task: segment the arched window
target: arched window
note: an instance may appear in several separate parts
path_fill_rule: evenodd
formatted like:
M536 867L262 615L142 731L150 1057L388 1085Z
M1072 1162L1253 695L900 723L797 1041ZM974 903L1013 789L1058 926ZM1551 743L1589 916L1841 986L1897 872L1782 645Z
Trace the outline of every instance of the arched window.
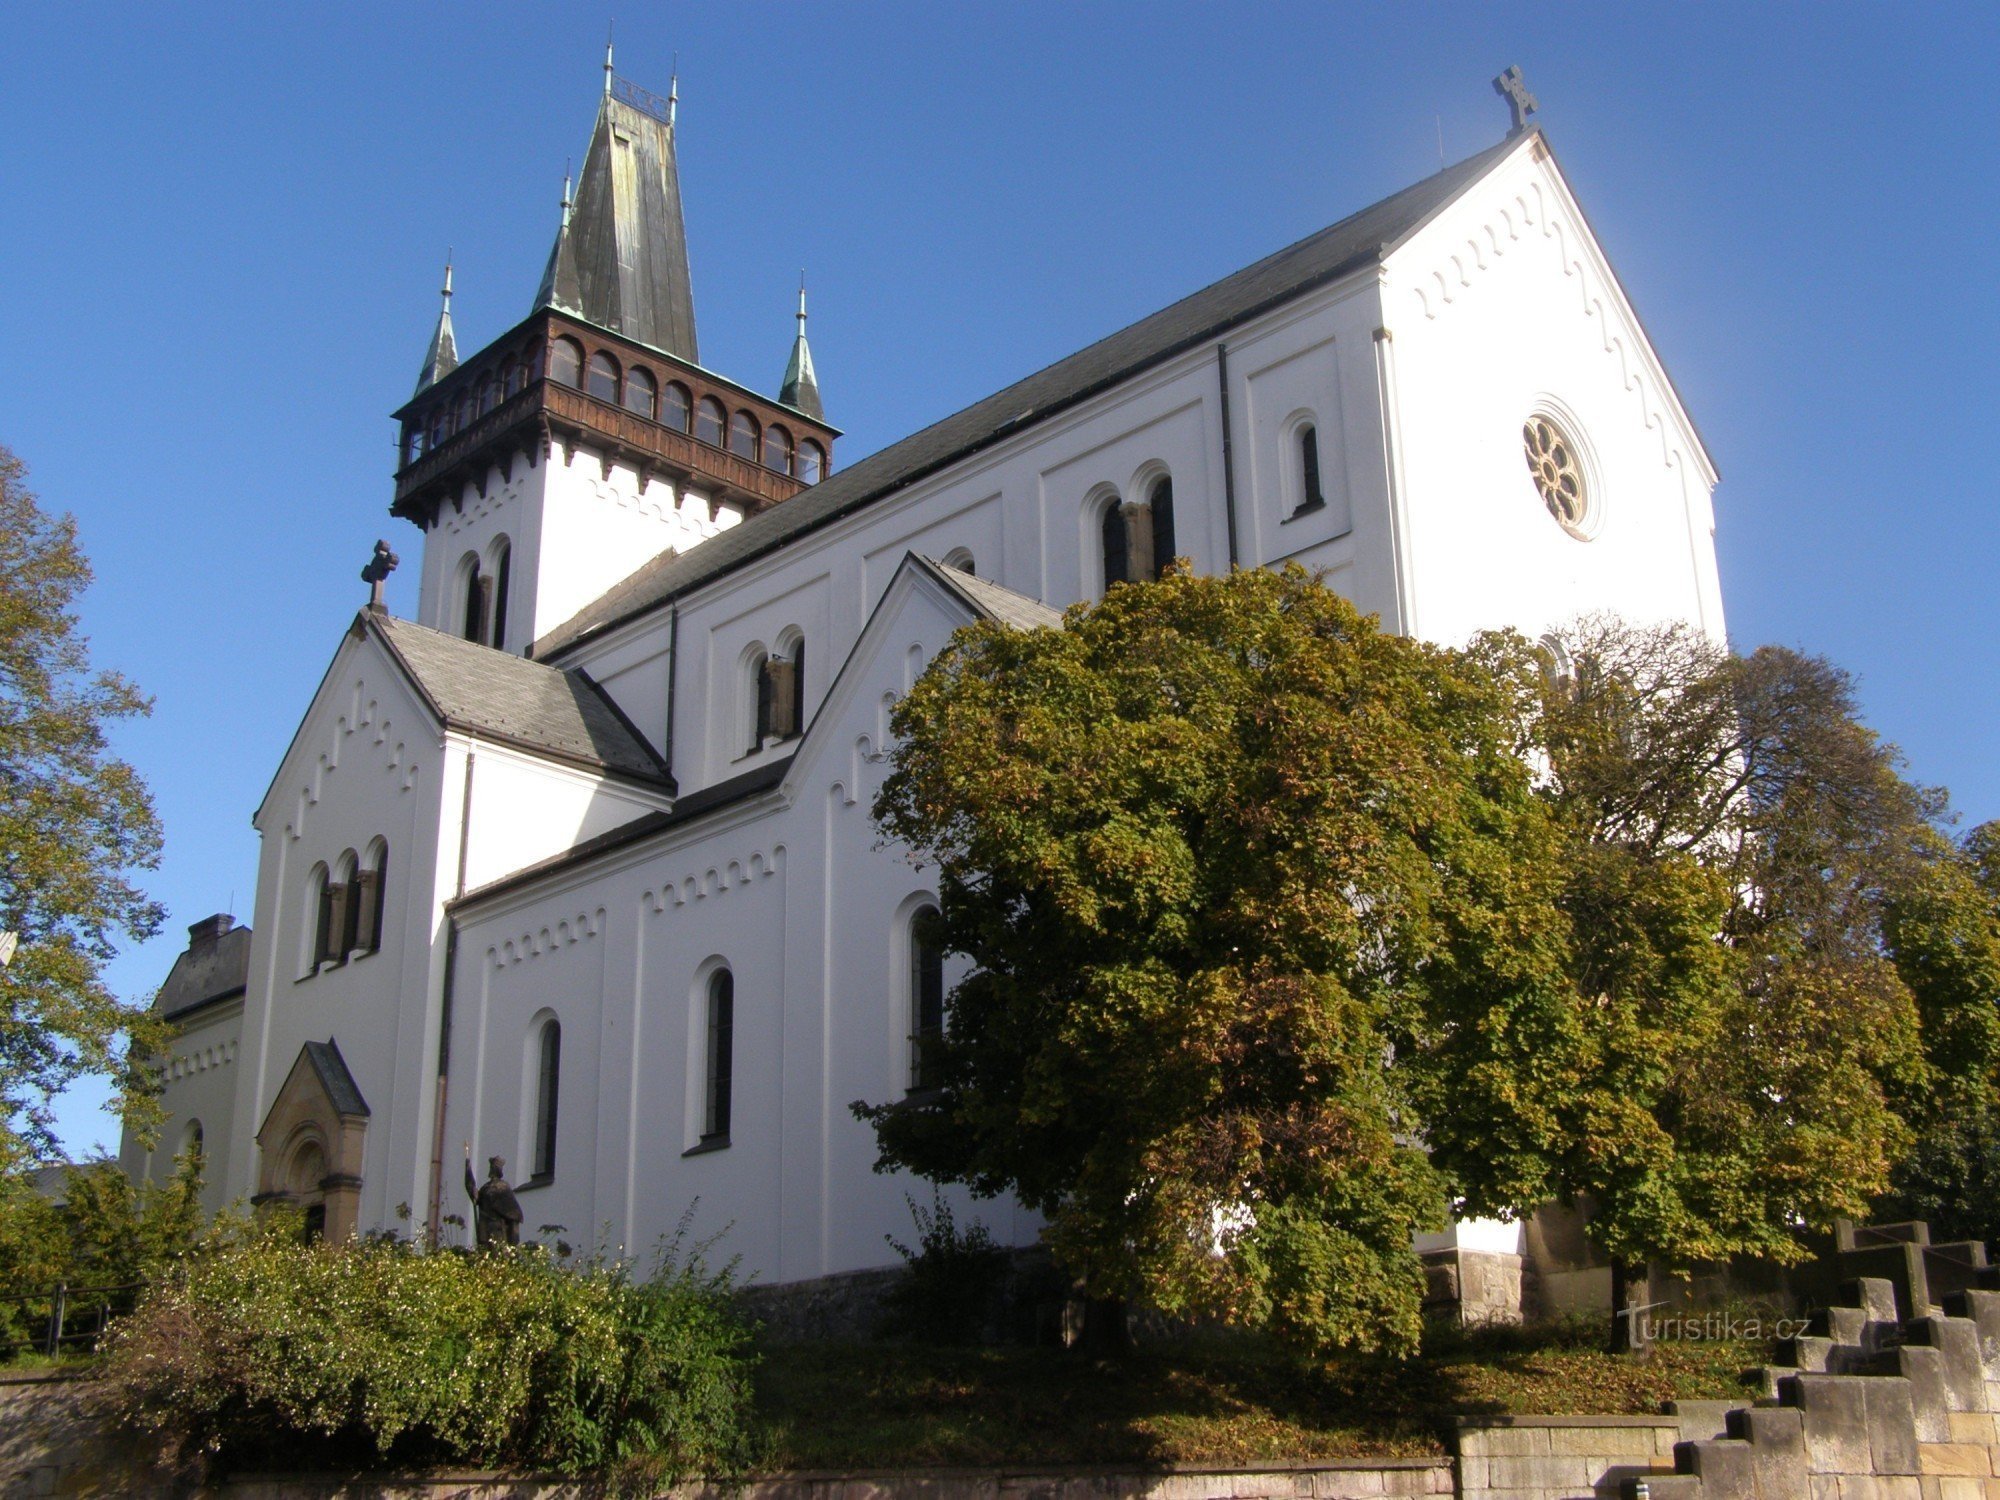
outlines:
M805 666L805 650L804 637L801 633L793 642L790 651L790 722L786 730L789 736L795 737L803 734L806 725Z
M504 649L509 595L511 564L511 543L503 538L499 543L494 556L492 582L492 606L490 644L497 649Z
M1170 476L1161 476L1151 486L1148 503L1151 515L1152 541L1152 578L1160 577L1176 555L1175 544L1173 504L1173 486Z
M720 968L711 975L707 987L704 1112L701 1138L703 1143L726 1142L730 1132L733 1056L733 974L726 968Z
M807 438L798 447L795 474L803 482L809 485L818 483L823 476L825 468L825 452L817 441Z
M334 946L328 957L332 963L344 963L360 944L359 913L359 861L352 849L344 852L334 868L329 886L330 903L329 928Z
M1107 590L1115 584L1130 581L1127 536L1125 521L1118 499L1114 497L1105 504L1100 524L1104 583Z
M198 1171L202 1169L205 1159L204 1132L200 1119L196 1118L189 1121L182 1134L182 1145L176 1159L187 1161Z
M670 382L665 388L662 420L667 426L686 433L690 427L692 411L690 392L687 387L678 382Z
M794 456L793 441L790 433L781 425L773 424L765 431L763 443L763 463L765 467L786 474L792 473Z
M699 403L695 435L699 440L719 448L724 445L726 416L722 404L713 397L704 397Z
M943 953L935 932L940 916L935 907L923 906L912 915L908 931L910 1024L910 1058L909 1089L913 1092L936 1088L941 1084L940 1048L944 1038L944 1011Z
M328 872L324 863L314 864L307 878L303 913L305 939L301 967L303 973L309 975L315 972L329 949L331 913L328 884Z
M421 425L413 424L406 427L404 438L403 455L405 467L423 456L425 434Z
M753 461L757 459L760 433L756 419L747 412L737 411L731 419L729 449L738 456Z
M976 576L976 568L973 554L968 549L958 548L947 554L943 561L946 566L971 576Z
M627 409L650 420L657 415L657 382L650 372L642 368L634 368L627 372L624 394L624 404Z
M449 412L447 407L440 405L432 410L429 415L427 450L435 450L449 437Z
M753 752L760 749L770 726L771 701L769 659L766 653L759 649L751 652L746 658L749 711L748 715L749 751Z
M574 388L581 388L582 352L581 346L573 339L562 337L554 341L549 350L549 377L559 383Z
M611 355L599 350L590 357L588 368L588 392L595 398L614 404L618 402L620 385L618 364Z
M504 368L502 377L506 395L511 396L526 388L529 377L528 367L520 361L510 361Z
M474 392L469 389L461 394L455 410L454 431L461 432L467 429L472 423L476 414L474 406Z
M498 381L491 376L481 382L478 393L477 409L479 414L483 415L499 404L501 389Z
M535 1123L531 1167L533 1178L547 1179L553 1176L556 1153L561 1034L560 1024L553 1016L542 1025L540 1033L536 1077Z
M355 887L349 901L355 913L356 947L366 954L380 950L383 930L388 851L385 840L377 839L372 843L355 876Z
M1297 429L1297 441L1300 470L1300 501L1293 513L1300 514L1319 509L1325 504L1316 426L1307 422Z
M462 637L470 641L483 642L487 612L488 588L476 556L470 556L462 566L462 583L460 625Z

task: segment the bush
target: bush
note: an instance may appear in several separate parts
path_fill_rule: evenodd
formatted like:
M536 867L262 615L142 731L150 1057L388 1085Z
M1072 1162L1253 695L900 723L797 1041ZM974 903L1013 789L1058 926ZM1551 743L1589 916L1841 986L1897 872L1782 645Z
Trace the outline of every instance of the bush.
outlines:
M884 1237L906 1263L905 1275L884 1297L889 1331L936 1343L963 1343L977 1341L993 1318L1009 1268L1008 1252L994 1243L984 1225L977 1222L960 1231L940 1190L934 1187L929 1210L905 1194L919 1236L914 1250L889 1234Z
M650 1279L636 1280L623 1262L566 1267L540 1246L478 1254L421 1250L393 1240L301 1246L281 1222L249 1242L193 1257L112 1332L103 1374L114 1406L129 1424L234 1464L502 1465L576 1472L635 1465L650 1480L734 1468L747 1456L751 1397L749 1329L730 1308L730 1271L714 1272L671 1242Z

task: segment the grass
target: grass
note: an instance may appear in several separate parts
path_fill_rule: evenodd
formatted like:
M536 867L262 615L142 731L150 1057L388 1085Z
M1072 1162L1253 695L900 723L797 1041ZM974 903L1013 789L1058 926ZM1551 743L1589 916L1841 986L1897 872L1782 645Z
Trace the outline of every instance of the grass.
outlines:
M1486 1413L1653 1414L1666 1400L1744 1396L1741 1372L1767 1358L1764 1346L1734 1343L1660 1345L1646 1361L1605 1353L1595 1324L1590 1329L1506 1330L1440 1336L1418 1357L1405 1361L1348 1357L1305 1368L1251 1338L1209 1338L1147 1348L1117 1362L1096 1362L1052 1349L931 1347L911 1344L810 1343L768 1346L759 1375L767 1470L872 1469L1034 1464L1195 1464L1442 1455L1453 1416Z

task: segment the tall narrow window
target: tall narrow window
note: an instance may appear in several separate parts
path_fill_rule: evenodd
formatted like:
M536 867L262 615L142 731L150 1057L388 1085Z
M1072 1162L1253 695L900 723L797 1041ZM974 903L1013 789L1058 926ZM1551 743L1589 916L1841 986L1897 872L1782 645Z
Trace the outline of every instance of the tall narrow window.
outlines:
M1301 500L1294 513L1298 514L1319 509L1324 505L1318 440L1315 425L1305 424L1299 428L1297 437L1301 477Z
M483 641L487 598L486 586L477 557L469 559L465 568L461 623L462 638L476 642Z
M731 421L729 449L738 456L753 461L757 459L760 434L759 426L755 418L747 412L737 411Z
M654 418L656 411L657 387L653 376L645 369L635 368L627 373L624 390L624 404L627 409L650 420Z
M365 952L372 953L380 949L383 929L383 901L387 868L387 845L379 840L371 848L362 868L356 872L354 894L350 899L355 912L356 946Z
M1173 504L1173 485L1170 477L1162 476L1152 486L1149 498L1152 533L1152 577L1157 578L1163 574L1176 555Z
M790 433L782 426L774 423L766 429L763 445L763 466L781 473L790 474L793 468L793 443Z
M1102 556L1104 581L1107 591L1112 585L1129 581L1127 535L1125 521L1120 506L1115 499L1105 505L1101 522Z
M525 388L530 378L530 370L525 362L517 361L509 364L506 368L504 376L506 394L510 396L518 393Z
M616 405L619 398L619 368L615 359L607 352L599 351L591 356L588 367L588 391L593 397Z
M936 1088L942 1083L940 1049L944 1035L943 954L934 930L940 916L935 908L925 906L912 916L909 932L911 1030L910 1089L914 1091Z
M511 545L503 540L495 558L492 591L492 614L490 644L497 649L504 649L509 595L511 560Z
M719 448L724 445L726 416L721 403L712 397L704 397L698 407L695 436L701 441Z
M692 409L689 389L678 382L670 382L665 388L662 420L667 426L686 433L690 428Z
M189 1162L199 1171L204 1165L204 1132L200 1119L191 1119L183 1134L183 1144L179 1157Z
M543 1025L540 1036L537 1078L535 1126L531 1167L533 1178L542 1179L552 1178L555 1166L561 1034L559 1022L552 1017Z
M748 751L757 751L761 746L770 726L770 686L767 655L760 651L752 654L748 661L749 671L748 689L750 701Z
M733 974L727 969L719 969L709 979L707 1001L706 1083L702 1139L705 1143L727 1140L730 1129L733 1055Z
M802 634L795 640L790 653L791 678L790 685L790 700L791 720L788 732L793 736L802 735L806 726L805 707L805 680L804 673L805 653L804 638Z
M342 858L336 870L335 878L339 882L338 917L338 942L335 961L343 961L360 946L360 917L359 862L350 850Z
M575 340L559 337L549 348L549 377L558 383L574 388L581 387L582 355L581 347Z
M799 445L796 463L796 477L808 485L819 483L825 470L825 452L815 440L807 439Z
M331 904L328 872L324 864L316 864L307 879L305 915L307 941L302 969L310 976L323 961L330 942Z
M348 880L336 875L325 879L319 909L318 933L319 943L316 963L333 965L344 962L351 933L349 919L352 891Z

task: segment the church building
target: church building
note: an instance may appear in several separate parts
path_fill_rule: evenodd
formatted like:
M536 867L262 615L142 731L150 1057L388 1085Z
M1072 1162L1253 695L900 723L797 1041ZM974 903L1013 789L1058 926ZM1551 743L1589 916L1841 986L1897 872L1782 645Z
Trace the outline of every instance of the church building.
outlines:
M933 877L877 835L869 807L887 771L889 710L963 623L1058 628L1062 609L1184 557L1200 572L1301 562L1391 630L1454 644L1489 626L1536 633L1591 610L1723 633L1707 454L1511 71L1511 128L1495 143L878 452L846 462L840 452L838 372L817 384L801 297L791 354L771 395L702 365L679 186L675 105L612 74L609 58L588 151L527 316L474 354L456 350L449 290L401 423L390 513L406 524L368 569L377 595L344 632L253 817L262 848L251 925L202 921L161 998L180 1030L165 1071L169 1124L156 1149L126 1142L127 1170L160 1179L190 1144L204 1152L210 1203L292 1201L329 1237L385 1229L467 1240L463 1162L503 1157L531 1238L541 1230L642 1255L686 1213L761 1283L786 1283L885 1264L884 1232L908 1233L910 1179L874 1173L874 1134L847 1107L918 1091L956 968L918 936ZM1521 1227L1467 1223L1423 1245L1433 1257L1521 1255ZM379 602L392 548L422 570L416 618L395 618ZM1014 1204L953 1199L1004 1243L1031 1243L1038 1224Z

